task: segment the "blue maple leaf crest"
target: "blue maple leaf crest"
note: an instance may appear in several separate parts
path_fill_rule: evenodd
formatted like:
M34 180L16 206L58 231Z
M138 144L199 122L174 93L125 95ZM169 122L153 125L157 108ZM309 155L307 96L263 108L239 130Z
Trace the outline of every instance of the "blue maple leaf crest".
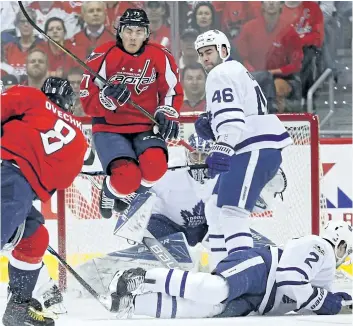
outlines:
M199 201L192 209L192 211L184 210L181 211L181 215L183 218L184 222L184 226L187 227L192 228L197 227L203 224L206 224L206 220L204 211L205 205L203 201Z

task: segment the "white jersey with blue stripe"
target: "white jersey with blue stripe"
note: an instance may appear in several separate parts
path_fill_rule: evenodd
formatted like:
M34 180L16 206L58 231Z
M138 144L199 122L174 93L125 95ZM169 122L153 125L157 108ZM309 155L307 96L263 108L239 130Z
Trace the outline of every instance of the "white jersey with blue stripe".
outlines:
M257 82L242 64L237 61L231 60L223 63L212 69L207 78L206 85L206 91L207 111L216 140L220 140L234 147L236 153L242 153L265 148L270 148L281 149L291 144L292 142L291 138L284 126L277 116L272 114L267 114L267 102Z
M332 287L335 275L336 263L333 247L327 241L316 235L311 235L291 240L285 245L279 262L272 261L272 266L277 268L271 268L268 278L267 297L268 300L264 300L259 310L260 313L281 314L291 311L297 311L302 309L314 311L320 309L327 295L328 291L332 291ZM275 296L269 296L271 291Z

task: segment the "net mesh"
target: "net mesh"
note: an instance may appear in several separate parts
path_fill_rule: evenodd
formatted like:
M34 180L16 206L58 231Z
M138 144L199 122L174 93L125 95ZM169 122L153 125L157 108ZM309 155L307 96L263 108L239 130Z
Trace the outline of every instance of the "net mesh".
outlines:
M323 210L326 202L319 190L319 183L312 188L311 154L316 144L312 144L312 127L309 119L305 121L297 121L293 114L293 120L284 122L287 129L292 137L294 144L284 149L282 153L283 160L282 167L287 179L287 187L283 195L283 200L278 196L274 197L273 192L264 190L261 195L267 207L259 213L253 213L251 217L251 226L277 244L281 244L290 238L310 234L313 229L313 222L320 226L327 220ZM80 174L65 192L66 226L64 237L59 237L59 246L61 241L65 241L68 261L75 265L89 259L121 248L121 239L113 235L113 230L116 222L114 218L108 220L102 219L99 213L99 202L100 188L103 180L102 176L88 176ZM184 165L186 160L186 150L191 150L181 141L169 143L170 166ZM181 139L186 140L194 131L193 123L188 118L188 122L181 122ZM312 217L312 204L315 197L320 199L320 216ZM86 137L91 140L91 131L89 126L85 126ZM85 235L85 238L76 236L78 232Z

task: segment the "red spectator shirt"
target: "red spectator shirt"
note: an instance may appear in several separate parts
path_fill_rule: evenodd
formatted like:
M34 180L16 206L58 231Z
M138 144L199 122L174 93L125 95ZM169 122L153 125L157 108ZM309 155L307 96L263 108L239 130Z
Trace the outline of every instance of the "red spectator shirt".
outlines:
M141 1L118 1L116 5L115 6L111 8L107 8L107 13L105 26L106 26L108 30L115 34L116 31L115 31L114 27L117 27L120 18L125 11L130 8L131 9L143 9L143 2Z
M1 121L3 128L3 134L1 140L1 159L6 160L14 160L35 192L42 201L46 201L50 198L53 191L69 187L82 168L85 153L88 145L82 131L82 124L69 113L65 112L47 98L44 93L35 88L22 86L14 86L1 95Z
M79 24L79 18L78 9L76 9L71 5L65 1L52 1L51 6L48 11L44 12L42 11L38 1L32 1L29 5L30 8L34 9L37 18L35 23L44 31L45 22L50 18L55 17L60 18L64 21L67 32L66 38L71 38L82 29Z
M212 3L215 8L215 10L219 13L220 17L221 24L222 30L229 30L232 26L236 25L240 27L245 23L250 20L256 17L260 14L259 7L258 3L254 1L249 2L243 1L213 1ZM261 2L259 2L260 6L261 8Z
M50 49L49 43L46 42L36 46L40 49L46 53L48 57L48 71L51 76L56 76L61 77L66 75L70 69L74 67L79 66L79 64L67 54L60 49L56 48L57 52L55 53ZM76 55L77 49L68 39L64 43L64 47L74 54ZM84 61L84 58L79 58Z
M99 71L102 76L106 76L108 80L112 82L125 83L131 92L131 99L136 103L140 105L152 115L154 115L157 106L164 105L173 106L179 113L183 100L183 90L179 80L179 75L177 66L173 57L167 49L157 44L147 44L142 53L136 56L126 53L116 46L116 42L110 42L95 49L87 60L87 64L95 71ZM120 107L116 102L117 110L111 111L105 108L101 103L99 99L99 94L100 88L93 82L91 74L86 71L83 76L80 89L80 97L83 109L86 114L93 117L93 133L100 132L134 133L147 131L152 129L153 122L131 105L127 103ZM96 81L97 85L102 82Z
M162 25L157 31L151 32L151 34L149 38L150 42L156 43L169 48L170 46L171 34L170 27L166 26L167 25Z
M300 5L294 8L290 8L284 5L282 10L281 19L292 25L298 34L301 40L303 46L309 46L313 45L321 49L324 41L324 21L322 12L319 5L315 2L309 1L302 1Z
M22 49L18 39L17 42L13 42L7 43L4 47L5 56L5 61L15 69L17 75L26 75L26 65L27 55L30 50L42 43L43 43L43 41L37 38L36 39L32 45L26 50L22 50Z
M303 55L302 46L299 37L292 27L280 20L272 32L268 32L264 18L261 16L250 21L244 25L236 41L236 47L241 57L246 68L250 71L255 71L281 69L283 75L289 75L300 72Z
M180 112L184 113L191 112L205 112L206 110L206 100L204 96L202 99L193 106L192 107L190 103L187 99L185 100L184 101L182 106Z
M104 27L103 31L98 38L95 38L88 35L85 29L80 32L74 36L75 37L71 40L73 44L76 48L75 49L76 53L74 52L80 59L84 61L96 47L98 47L101 45L111 41L115 40L115 36L105 28Z

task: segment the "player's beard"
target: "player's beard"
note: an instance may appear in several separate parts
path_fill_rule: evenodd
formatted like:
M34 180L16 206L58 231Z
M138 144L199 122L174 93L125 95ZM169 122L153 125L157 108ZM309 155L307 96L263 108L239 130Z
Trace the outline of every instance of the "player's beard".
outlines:
M207 66L204 66L204 69L207 74L211 72L210 71L220 64L224 62L223 61L220 57L219 55L216 62L211 64Z

